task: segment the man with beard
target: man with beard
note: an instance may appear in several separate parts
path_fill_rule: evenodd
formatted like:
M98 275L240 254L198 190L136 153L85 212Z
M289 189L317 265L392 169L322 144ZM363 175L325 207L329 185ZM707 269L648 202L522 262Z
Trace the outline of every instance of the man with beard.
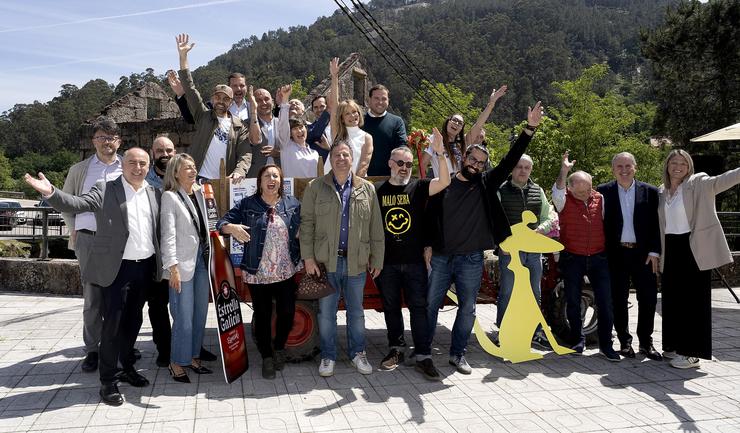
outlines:
M451 180L446 164L440 164L440 177L432 179L411 179L414 158L410 148L403 146L392 150L388 163L391 174L390 178L376 186L377 195L384 223L385 247L383 268L376 281L382 300L390 351L382 361L380 366L381 370L394 370L404 359L405 344L402 311L402 298L407 303L411 318L411 330L414 344L415 368L428 380L440 380L440 373L433 365L428 337L427 308L427 271L424 261L424 216L427 199L441 191L449 185ZM444 148L441 135L435 127L431 147L436 157L444 160Z
M147 293L148 312L152 328L153 339L158 352L156 363L158 367L167 367L170 362L171 332L171 325L169 319L167 306L169 299L169 282L166 278L158 282L152 282L152 288ZM159 136L152 142L151 153L152 163L146 178L148 184L161 191L163 190L163 178L170 159L177 153L174 144L167 136ZM217 359L216 355L201 347L200 359L207 361L213 361Z
M386 176L390 174L387 162L392 149L406 144L407 138L405 124L402 118L387 111L389 104L389 90L383 84L377 84L369 89L369 97L368 110L364 117L362 129L373 137L373 152L367 174L371 176Z
M431 269L429 278L428 303L429 344L431 345L436 327L438 310L451 283L455 284L458 308L453 328L449 362L462 374L469 374L473 371L464 356L468 340L474 324L476 299L480 286L483 267L483 251L503 242L512 232L497 193L501 185L523 155L542 117L541 102L528 110L527 125L507 154L497 166L482 172L489 158L488 150L480 145L471 145L465 152L462 169L453 178L449 187L429 200L429 222L434 225L428 231L432 236L430 249L425 249L425 258Z
M188 34L181 34L176 37L180 65L179 78L184 89L188 107L194 118L196 130L189 151L199 169L198 177L204 179L219 179L220 161L224 158L227 175L235 181L245 177L252 163L252 154L249 143L259 142L259 132L254 108L255 104L250 102L252 113L250 124L245 126L239 116L235 116L228 110L234 96L234 91L228 86L221 84L215 86L211 99L212 109L207 108L194 85L189 68L188 53L194 47L194 43L190 43Z
M79 263L83 293L83 338L87 354L80 368L87 373L98 369L100 339L103 325L101 289L82 277L89 261L91 244L97 228L93 212L84 212L76 215L71 213L61 213L70 234L68 247L74 250ZM120 176L122 171L121 159L117 153L120 143L120 129L111 119L100 116L92 125L92 142L96 153L84 160L75 164L70 168L62 190L68 194L81 195L88 192L97 182L114 180Z
M268 90L261 88L254 91L254 98L256 109L256 115L253 119L258 128L260 136L255 140L250 132L251 156L251 165L246 175L247 178L256 178L261 168L265 165L273 162L270 155L275 147L278 140L278 118L273 115L274 102L272 96Z

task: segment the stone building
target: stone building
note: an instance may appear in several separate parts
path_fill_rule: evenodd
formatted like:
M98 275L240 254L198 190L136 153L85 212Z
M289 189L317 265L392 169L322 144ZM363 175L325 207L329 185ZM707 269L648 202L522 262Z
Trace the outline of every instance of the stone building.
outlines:
M366 106L366 100L368 97L368 90L372 87L369 81L367 70L364 64L364 61L359 53L351 53L339 66L339 85L340 101L346 99L354 99L361 106ZM332 79L328 76L309 92L306 98L303 102L308 112L311 108L311 101L317 96L322 95L326 95L330 89Z

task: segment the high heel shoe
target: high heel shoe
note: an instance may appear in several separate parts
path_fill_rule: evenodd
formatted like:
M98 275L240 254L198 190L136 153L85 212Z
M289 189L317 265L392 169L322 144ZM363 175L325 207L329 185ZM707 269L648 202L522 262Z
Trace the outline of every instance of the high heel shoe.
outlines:
M211 374L214 372L208 368L201 365L197 365L191 364L186 367L198 374Z
M168 368L171 375L174 380L181 383L191 383L189 378L187 374L184 370L181 374L177 375L175 374L174 370L171 365Z

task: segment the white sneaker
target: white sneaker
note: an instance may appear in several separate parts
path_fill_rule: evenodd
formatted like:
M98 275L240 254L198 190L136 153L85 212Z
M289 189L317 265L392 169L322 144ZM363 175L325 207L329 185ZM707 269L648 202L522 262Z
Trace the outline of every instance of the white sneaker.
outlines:
M362 374L367 375L371 374L373 370L367 359L366 353L364 352L358 352L352 360L352 364L356 367L357 371Z
M694 368L698 368L700 364L699 358L693 357L682 356L678 356L670 361L670 365L675 368L683 369Z
M335 361L330 359L322 359L319 368L319 375L322 377L331 377L334 373Z
M676 358L677 354L675 351L665 351L665 349L662 353L662 356L667 359L672 359Z

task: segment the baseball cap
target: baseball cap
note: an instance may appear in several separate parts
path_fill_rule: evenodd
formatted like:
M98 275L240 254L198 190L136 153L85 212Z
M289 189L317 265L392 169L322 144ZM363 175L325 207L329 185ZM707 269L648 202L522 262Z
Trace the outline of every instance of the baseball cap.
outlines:
M229 97L229 98L233 99L233 90L228 86L223 84L219 84L214 87L213 94L220 93L218 92L223 93Z

